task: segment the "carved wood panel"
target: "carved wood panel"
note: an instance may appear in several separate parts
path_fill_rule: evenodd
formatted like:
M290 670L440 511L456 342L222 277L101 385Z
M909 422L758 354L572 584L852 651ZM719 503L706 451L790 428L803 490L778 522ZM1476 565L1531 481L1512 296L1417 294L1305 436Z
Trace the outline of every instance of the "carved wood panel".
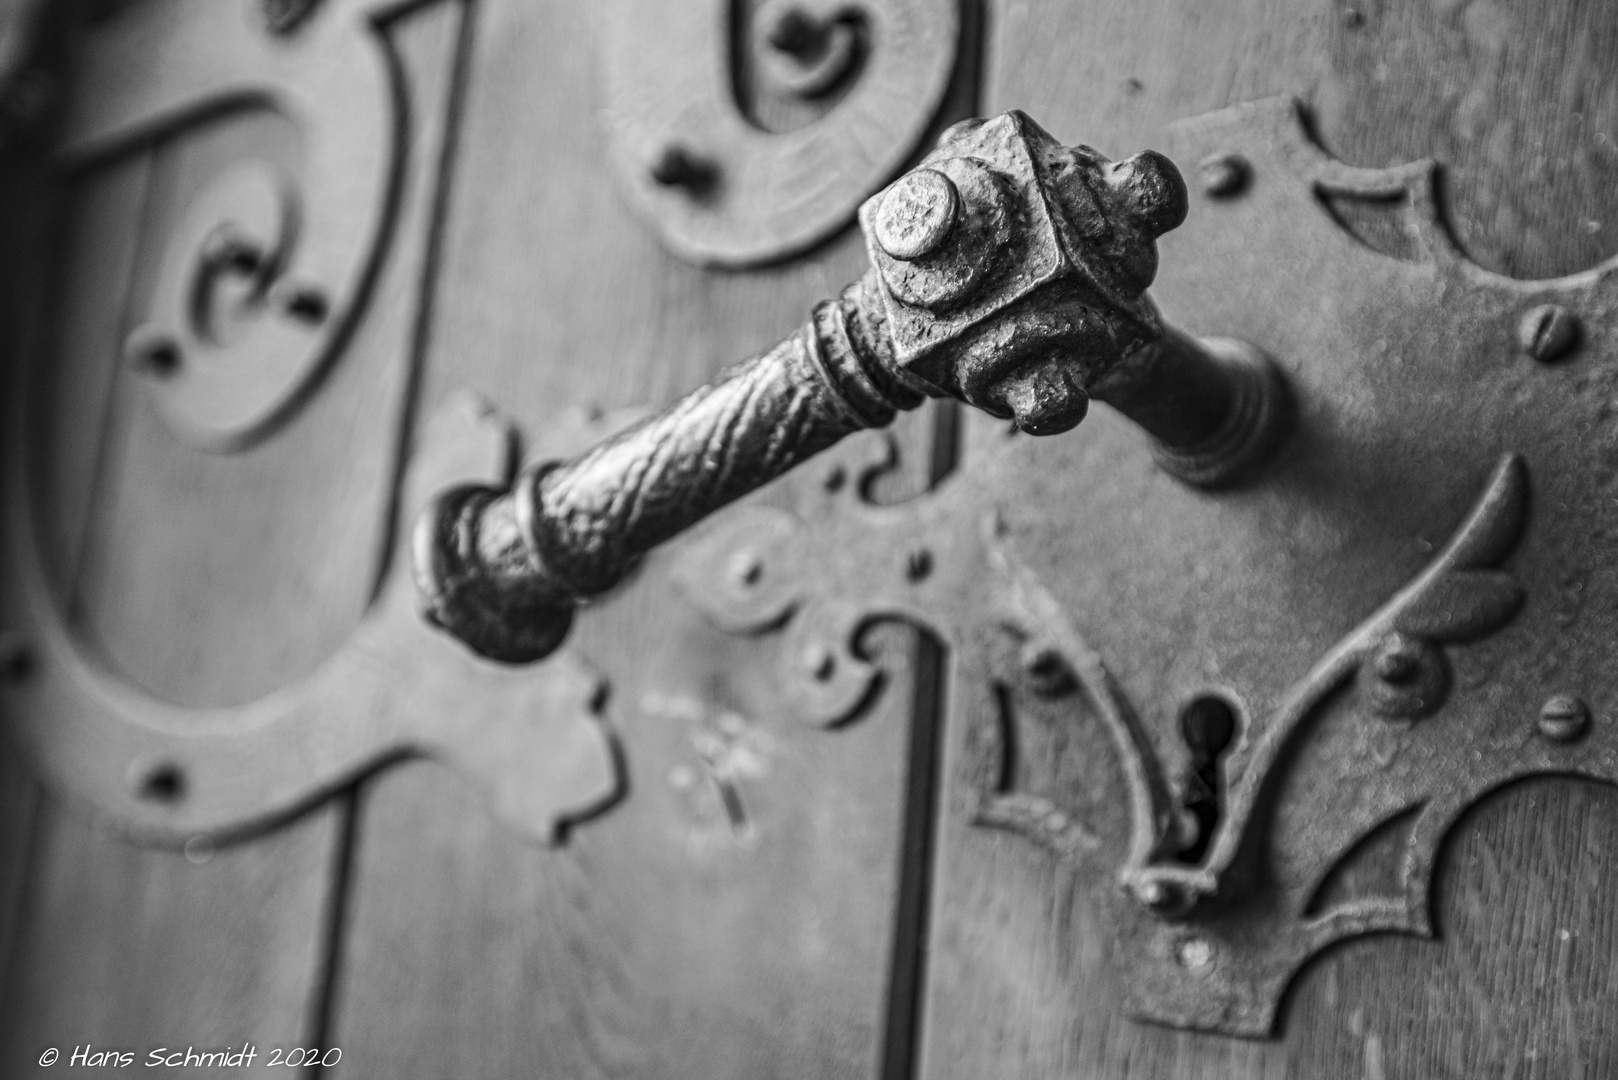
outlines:
M26 658L6 708L12 729L42 722L37 696L65 656L94 667L116 706L159 714L158 737L195 745L210 720L300 681L352 633L385 566L403 426L409 417L416 334L457 56L461 4L401 8L378 25L365 5L329 5L281 39L256 4L188 5L153 1L108 11L84 33L105 64L64 102L67 144L53 156L62 194L53 307L24 373L29 424L6 423L8 440L26 436L31 500L8 478L6 510L34 510L40 529L26 538L47 567L25 584L51 608L19 641ZM17 1073L47 1045L154 1045L182 1030L197 1043L320 1039L325 1023L334 893L341 885L345 801L285 819L306 797L284 789L278 829L260 842L236 846L206 826L169 831L170 852L142 851L115 837L123 825L85 805L134 796L154 809L185 804L191 773L149 767L115 771L72 791L58 773L38 812L7 981L6 1072ZM313 118L312 85L297 69L308 34L330 34L336 27L370 51L345 77L378 79L379 128L341 148L392 164L348 198L359 205L363 297L344 297L338 275L328 308L336 351L315 358L312 378L264 429L230 446L193 436L168 410L154 372L124 345L150 318L168 264L199 253L170 250L189 213L247 160L295 177L302 222L320 224L306 200L332 196L309 170ZM285 244L259 265L193 263L225 319L204 334L215 354L180 362L254 364L254 323L278 317L270 293L301 259ZM160 66L131 63L221 12L238 21L220 31L212 54L196 45ZM48 742L95 716L73 707L34 733ZM20 630L16 590L22 576L9 552L7 625ZM363 710L325 717L333 732L365 727ZM373 208L392 224L391 240L362 234ZM306 245L341 244L343 229L323 227ZM78 761L115 747L95 737L79 745ZM212 204L226 219L251 218L252 206ZM295 757L307 750L278 739L268 745ZM5 452L7 466L22 466L15 443Z

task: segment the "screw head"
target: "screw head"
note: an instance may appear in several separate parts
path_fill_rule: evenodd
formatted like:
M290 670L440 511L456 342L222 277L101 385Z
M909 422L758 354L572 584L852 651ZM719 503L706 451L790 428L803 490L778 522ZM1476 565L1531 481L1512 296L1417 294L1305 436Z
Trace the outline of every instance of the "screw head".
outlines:
M1435 713L1446 699L1451 683L1449 669L1440 648L1427 640L1395 632L1386 636L1367 659L1361 680L1372 709L1388 720L1417 720Z
M1203 193L1210 198L1229 198L1241 193L1246 187L1251 175L1251 168L1245 158L1233 153L1217 153L1205 158L1199 165L1198 170Z
M134 329L125 341L124 350L125 361L136 371L159 378L168 378L178 373L183 361L181 349L172 336L155 326L143 325Z
M804 652L802 658L803 666L815 680L823 682L831 678L836 669L836 657L826 645L817 643L808 647Z
M184 769L178 764L168 760L136 766L131 770L131 781L137 796L151 802L173 804L183 799L187 791L188 779Z
M1402 643L1378 655L1374 661L1374 669L1378 678L1393 685L1402 685L1410 682L1419 674L1421 657L1415 646Z
M893 258L908 261L920 258L938 249L950 235L959 213L960 196L955 184L940 171L923 167L901 177L882 198L875 220L875 238L883 250Z
M1064 657L1055 647L1030 641L1023 648L1021 655L1021 664L1035 694L1042 697L1058 697L1070 691L1077 685L1074 673Z
M692 193L702 193L711 188L718 179L719 171L715 163L678 144L672 144L665 148L651 167L650 176L657 184L667 187L680 187Z
M1538 729L1545 738L1557 742L1569 742L1575 740L1587 730L1590 720L1590 713L1587 705L1580 699L1572 695L1560 694L1551 697L1542 705L1538 720Z
M324 322L329 312L329 300L322 290L312 286L291 284L283 281L272 286L269 299L272 304L294 320L309 326L317 326Z
M1518 328L1519 345L1523 352L1534 360L1544 363L1552 363L1565 357L1577 342L1581 331L1579 319L1560 304L1546 304L1534 307L1523 315Z
M755 585L763 575L763 563L757 553L749 549L744 549L733 554L728 561L726 569L728 576L733 583L745 586Z

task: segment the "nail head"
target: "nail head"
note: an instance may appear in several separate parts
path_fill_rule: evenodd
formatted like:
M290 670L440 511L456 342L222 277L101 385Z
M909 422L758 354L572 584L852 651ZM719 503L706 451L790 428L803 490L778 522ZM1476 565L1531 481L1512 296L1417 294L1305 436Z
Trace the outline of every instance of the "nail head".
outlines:
M1199 176L1204 194L1211 198L1229 198L1241 193L1250 181L1251 169L1245 158L1233 153L1217 153L1206 158L1199 164Z

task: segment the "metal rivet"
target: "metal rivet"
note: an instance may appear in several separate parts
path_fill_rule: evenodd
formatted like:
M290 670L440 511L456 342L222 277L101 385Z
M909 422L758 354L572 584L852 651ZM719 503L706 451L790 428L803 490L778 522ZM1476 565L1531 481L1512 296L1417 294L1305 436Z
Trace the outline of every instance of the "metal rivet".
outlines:
M1563 358L1577 342L1581 330L1578 318L1561 305L1547 304L1535 307L1526 312L1519 323L1518 338L1520 347L1525 354L1538 362L1551 363Z
M906 561L905 575L910 582L919 582L929 576L933 568L933 558L931 552L924 548L918 548L910 553Z
M829 648L822 644L815 644L806 649L802 658L804 668L818 681L826 681L834 674L836 667L836 657Z
M753 550L745 549L732 554L727 565L727 574L732 582L748 586L754 585L761 579L763 572L763 562Z
M1044 697L1060 696L1072 690L1076 684L1072 670L1063 656L1054 647L1031 642L1022 649L1021 663L1035 694Z
M1558 742L1570 742L1582 735L1588 727L1590 719L1589 707L1580 699L1574 696L1562 694L1551 697L1542 705L1538 720L1538 729L1545 738Z
M682 146L677 144L666 147L651 168L650 175L655 182L665 187L680 187L692 192L702 192L711 187L717 179L719 170L715 163L699 156Z
M586 701L586 705L591 714L602 715L611 697L611 684L604 679L596 681Z
M35 659L32 651L24 640L13 634L0 635L0 682L11 685L19 684L27 680L35 669Z
M955 224L959 206L959 194L953 182L941 172L928 168L915 170L898 180L881 198L875 221L875 237L882 250L894 258L907 261L919 258L935 250L947 239Z
M1199 175L1203 193L1210 198L1227 198L1237 195L1246 187L1251 175L1251 169L1245 158L1233 153L1216 153L1204 159L1199 166Z
M136 371L165 379L177 373L182 363L182 355L178 344L170 335L151 326L141 326L132 331L126 340L124 348L125 361Z
M1191 938L1182 943L1177 951L1180 964L1192 972L1201 973L1211 968L1213 961L1213 949L1209 942L1200 938Z
M155 802L173 803L183 798L187 786L185 773L179 765L171 762L162 762L140 772L135 785L137 794L144 799Z
M271 301L289 317L303 323L313 326L324 322L329 311L329 302L324 292L315 287L290 285L279 282L272 290Z
M1377 677L1390 684L1398 685L1410 682L1420 672L1420 656L1414 648L1397 645L1392 650L1378 654L1374 662L1374 670Z

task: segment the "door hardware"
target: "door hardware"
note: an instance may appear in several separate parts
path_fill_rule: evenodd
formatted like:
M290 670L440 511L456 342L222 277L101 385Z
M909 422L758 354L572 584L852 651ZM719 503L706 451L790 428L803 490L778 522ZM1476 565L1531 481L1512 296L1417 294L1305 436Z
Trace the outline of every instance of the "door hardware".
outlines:
M1272 1032L1286 987L1309 958L1336 942L1381 932L1436 937L1430 893L1445 836L1479 799L1521 778L1550 774L1618 784L1617 687L1604 671L1615 642L1610 501L1590 495L1610 474L1614 374L1608 365L1618 260L1566 279L1522 283L1480 269L1457 250L1439 224L1430 162L1377 171L1347 168L1315 148L1290 102L1270 100L1185 122L1169 138L1177 161L1241 158L1247 175L1239 192L1215 184L1184 229L1164 238L1166 272L1155 285L1177 309L1253 324L1287 365L1300 414L1289 452L1271 459L1262 482L1216 500L1138 468L1139 435L1103 415L1074 440L981 438L966 467L923 496L898 506L870 506L848 482L799 514L749 505L719 519L684 551L676 570L690 599L727 633L779 635L780 704L808 724L850 723L882 689L882 673L859 648L866 627L891 618L928 628L951 649L953 713L966 717L952 771L969 793L948 812L987 838L1015 834L1068 865L1108 933L1113 974L1126 1011L1145 1021L1256 1038ZM1385 208L1411 239L1417 258L1391 258L1361 242L1321 208L1326 195ZM892 462L874 434L830 451L824 467L864 478ZM1065 766L1022 760L1025 742L1047 747L1058 735L1083 747ZM927 550L933 570L920 582L903 573L902 552ZM1344 885L1373 849L1378 879ZM1324 307L1302 303L1299 282L1334 301ZM1192 712L1223 712L1200 731Z
M777 262L820 243L848 225L860 204L911 161L935 121L956 68L962 20L959 0L701 0L696 9L654 0L614 0L600 5L607 107L603 110L612 164L625 196L671 253L701 265L743 267Z
M936 151L861 209L872 268L787 340L573 461L532 463L510 491L470 485L445 494L419 527L414 552L426 617L482 655L515 664L539 659L563 642L578 602L614 586L637 556L857 430L881 426L929 397L955 397L1037 436L1065 431L1081 422L1092 396L1116 407L1153 437L1160 464L1189 483L1212 487L1238 480L1277 446L1290 409L1276 368L1254 348L1226 338L1201 343L1165 324L1145 292L1157 269L1155 239L1185 218L1187 194L1175 166L1151 150L1114 164L1087 147L1063 147L1024 115L1014 111L991 121L964 121L945 132Z

